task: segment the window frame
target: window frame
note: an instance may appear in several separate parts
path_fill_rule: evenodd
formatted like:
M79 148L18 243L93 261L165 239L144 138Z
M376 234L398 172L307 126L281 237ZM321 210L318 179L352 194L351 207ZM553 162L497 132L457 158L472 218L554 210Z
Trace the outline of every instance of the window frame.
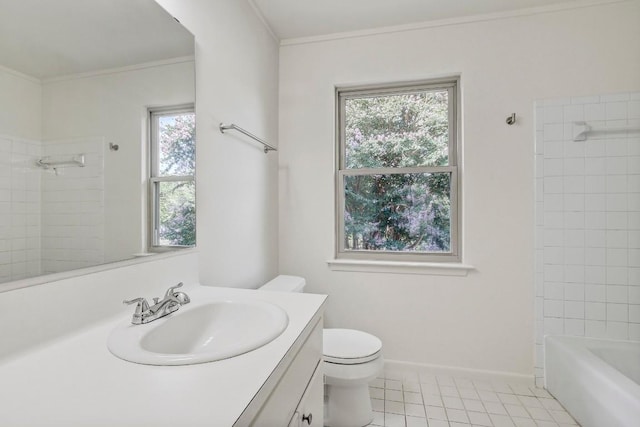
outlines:
M147 244L149 252L161 252L194 247L197 245L190 246L178 245L165 245L159 244L159 221L160 201L159 199L160 183L167 182L195 182L195 169L193 175L171 176L159 176L159 118L168 115L184 113L193 113L195 116L195 108L194 104L184 104L182 105L148 108L147 112L148 126L148 146L149 150L148 163L148 218L147 222L148 226L148 240Z
M441 262L461 262L461 226L460 203L461 186L460 171L460 76L412 82L350 87L335 87L336 117L336 137L335 184L335 258L349 260L442 263ZM450 252L417 252L358 250L345 250L344 220L345 198L344 182L345 176L409 173L445 173L449 172L451 177L450 244ZM449 161L447 166L434 166L391 168L371 168L345 169L346 151L345 145L346 113L345 103L347 99L355 99L412 93L446 88L449 93L449 129L448 152Z

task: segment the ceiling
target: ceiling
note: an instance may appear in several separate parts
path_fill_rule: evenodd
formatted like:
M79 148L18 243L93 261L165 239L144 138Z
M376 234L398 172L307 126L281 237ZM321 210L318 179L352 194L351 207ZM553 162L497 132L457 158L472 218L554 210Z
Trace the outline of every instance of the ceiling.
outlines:
M314 0L249 0L257 7L277 37L281 40L285 39L307 37L424 22L460 18L476 15L500 13L553 5L562 4L564 0ZM575 0L571 2L575 5L594 3L594 0Z
M194 51L193 36L169 15L153 0L0 0L0 65L40 79L132 65L192 55Z

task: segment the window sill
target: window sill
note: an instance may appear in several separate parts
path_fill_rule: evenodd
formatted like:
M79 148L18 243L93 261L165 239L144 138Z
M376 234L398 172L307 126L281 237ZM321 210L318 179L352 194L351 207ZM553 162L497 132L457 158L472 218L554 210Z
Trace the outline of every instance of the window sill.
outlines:
M454 263L412 262L380 261L360 260L348 259L333 259L326 262L332 271L350 271L380 273L411 274L426 275L467 276L469 271L474 270L476 268L468 264Z

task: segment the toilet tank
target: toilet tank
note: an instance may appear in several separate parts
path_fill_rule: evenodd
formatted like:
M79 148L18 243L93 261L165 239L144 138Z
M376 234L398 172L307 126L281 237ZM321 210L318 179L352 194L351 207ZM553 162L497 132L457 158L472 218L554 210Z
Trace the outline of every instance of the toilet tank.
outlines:
M259 288L261 290L271 291L290 292L302 293L306 285L306 281L304 278L296 276L280 275L275 278Z

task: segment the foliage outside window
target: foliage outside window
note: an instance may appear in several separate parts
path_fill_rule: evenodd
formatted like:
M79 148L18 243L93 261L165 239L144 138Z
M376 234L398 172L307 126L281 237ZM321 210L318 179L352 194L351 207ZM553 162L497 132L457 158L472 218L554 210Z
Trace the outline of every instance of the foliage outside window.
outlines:
M150 111L150 149L151 159L149 183L150 187L151 225L151 248L157 250L166 247L188 247L195 246L196 240L195 189L195 116L193 107L156 109Z
M408 261L459 261L458 172L457 129L458 79L443 81L370 88L337 89L338 128L337 207L337 257L344 258Z

